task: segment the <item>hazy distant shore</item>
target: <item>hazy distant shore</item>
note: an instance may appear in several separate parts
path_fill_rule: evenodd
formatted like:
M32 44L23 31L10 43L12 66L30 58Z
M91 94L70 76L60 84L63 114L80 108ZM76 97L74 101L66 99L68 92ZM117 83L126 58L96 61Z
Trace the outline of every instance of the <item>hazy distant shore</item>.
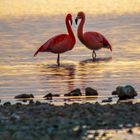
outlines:
M0 140L7 140L63 140L84 139L88 140L93 139L103 139L105 140L120 139L121 136L122 139L130 139L133 137L134 140L137 140L140 135L140 126L139 128L140 122L140 103L135 103L129 102L125 103L109 104L102 105L98 103L92 104L94 103L83 103L85 104L74 103L70 105L66 104L63 106L57 106L46 103L35 102L37 103L32 103L28 105L17 104L13 105L7 104L0 106Z

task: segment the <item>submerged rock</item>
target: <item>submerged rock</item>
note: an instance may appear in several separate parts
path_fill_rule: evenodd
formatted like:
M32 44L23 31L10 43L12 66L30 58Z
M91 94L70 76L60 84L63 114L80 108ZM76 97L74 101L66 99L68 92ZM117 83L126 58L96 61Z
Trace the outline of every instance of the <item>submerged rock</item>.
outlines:
M98 95L98 94L97 90L94 89L90 87L87 87L85 90L85 95L87 96L91 96Z
M53 98L52 93L49 93L42 98L45 98L47 100L52 100L52 96Z
M9 102L10 101L6 102L2 105L6 106L10 106L12 104Z
M14 105L19 106L23 105L21 104L23 103L18 102Z
M64 96L81 96L82 94L79 88L76 89L68 93L64 94Z
M41 105L41 102L40 101L36 101L35 104L36 105Z
M34 101L33 100L29 100L29 104L34 104Z
M110 97L107 99L102 100L102 103L108 102L112 102L112 97Z
M130 99L135 98L133 97L137 96L137 93L133 87L129 85L125 85L127 86L122 87L124 86L119 86L115 89L117 90L115 91L119 98L119 100Z
M15 99L22 98L34 98L34 95L32 94L22 94L18 95L14 97Z

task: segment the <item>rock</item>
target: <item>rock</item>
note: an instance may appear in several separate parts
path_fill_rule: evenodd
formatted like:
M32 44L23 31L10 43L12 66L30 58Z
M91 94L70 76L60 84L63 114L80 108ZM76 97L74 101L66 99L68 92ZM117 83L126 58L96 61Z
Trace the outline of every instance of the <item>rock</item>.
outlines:
M49 93L42 98L45 98L47 100L52 100L52 96L53 98L52 93Z
M60 95L58 94L52 94L53 97L60 97Z
M112 102L112 97L110 97L107 99L102 100L102 104L104 102Z
M124 86L119 86L117 87L115 92L116 92L119 98L119 100L131 99L135 97L136 95L137 97L137 93L133 87L129 85L125 85L127 86L122 87Z
M23 104L18 102L17 101L16 106L21 106Z
M52 100L52 97L59 97L61 95L57 94L48 93L48 94L43 97L44 98L46 98L46 100Z
M19 121L20 120L20 116L14 113L14 114L11 115L10 120L13 121Z
M32 94L22 94L18 95L14 97L15 99L24 98L34 98L34 95Z
M133 131L134 130L130 129L127 131L129 134L133 134Z
M12 104L10 102L6 102L2 105L6 106L10 106Z
M29 100L29 104L34 104L34 101L33 100Z
M87 96L91 96L98 95L98 94L97 90L94 89L90 87L87 87L85 90L85 95Z
M40 101L36 101L35 105L36 104L37 105L41 105L41 102Z
M94 134L94 138L95 137L99 136L99 132L96 131Z
M112 94L113 95L118 95L117 91L113 91Z
M64 96L81 96L82 94L79 88L76 89L68 93L64 94Z

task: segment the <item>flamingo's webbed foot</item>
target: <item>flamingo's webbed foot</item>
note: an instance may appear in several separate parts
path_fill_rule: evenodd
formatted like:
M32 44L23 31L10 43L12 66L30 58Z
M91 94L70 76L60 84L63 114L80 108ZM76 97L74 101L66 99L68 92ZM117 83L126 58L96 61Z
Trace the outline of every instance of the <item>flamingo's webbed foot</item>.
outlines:
M97 60L96 59L96 53L93 49L92 56L93 61Z

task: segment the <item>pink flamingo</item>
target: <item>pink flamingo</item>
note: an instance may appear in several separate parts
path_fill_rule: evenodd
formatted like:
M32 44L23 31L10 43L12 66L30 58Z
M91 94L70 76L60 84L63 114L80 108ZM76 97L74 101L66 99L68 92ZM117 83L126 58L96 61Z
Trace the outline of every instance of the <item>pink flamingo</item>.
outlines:
M56 53L58 54L57 61L57 65L60 66L60 53L63 53L72 49L73 49L73 48L75 44L75 37L72 30L70 25L69 23L70 21L72 26L72 16L71 14L67 14L65 21L68 33L69 34L63 34L57 35L51 38L36 51L34 55L35 57L38 53L39 52L49 52Z
M94 61L96 59L96 55L95 50L98 50L102 48L106 48L110 49L111 52L112 50L112 48L110 44L106 38L101 34L97 32L87 32L83 33L83 26L85 22L85 16L84 12L78 12L77 16L75 20L76 25L78 21L78 19L81 19L79 26L78 25L77 35L80 41L89 49L93 50L92 57Z

